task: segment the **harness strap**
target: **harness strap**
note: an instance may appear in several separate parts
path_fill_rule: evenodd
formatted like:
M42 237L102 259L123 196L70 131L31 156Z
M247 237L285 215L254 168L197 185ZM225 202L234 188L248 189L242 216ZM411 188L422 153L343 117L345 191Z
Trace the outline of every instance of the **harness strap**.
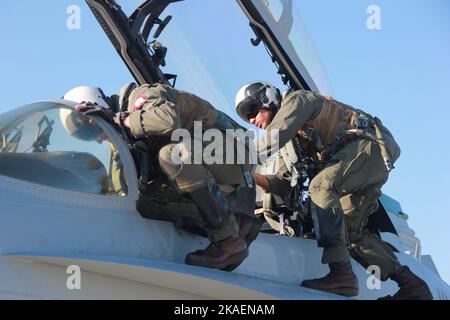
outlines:
M389 173L393 169L394 169L390 155L386 147L384 139L380 128L382 125L381 121L376 117L372 120L374 121L374 125L377 141L379 145L386 169Z
M341 145L345 137L352 136L362 137L370 140L378 144L380 147L381 154L387 171L390 172L394 167L392 163L391 157L387 149L385 144L385 140L381 131L382 123L380 119L369 115L360 110L356 110L360 113L355 124L355 129L346 130L342 134L337 137L333 146L330 157L332 157L338 150L337 146ZM368 131L371 126L374 130L375 134ZM339 150L347 144L344 144L344 146L340 146Z

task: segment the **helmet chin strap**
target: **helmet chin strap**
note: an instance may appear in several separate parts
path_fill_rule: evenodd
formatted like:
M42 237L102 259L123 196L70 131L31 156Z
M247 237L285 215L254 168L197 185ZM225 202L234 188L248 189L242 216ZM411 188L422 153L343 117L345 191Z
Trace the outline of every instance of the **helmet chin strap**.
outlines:
M278 112L280 107L280 105L274 106L276 105L271 105L270 108L271 116L270 120L272 123L272 121Z

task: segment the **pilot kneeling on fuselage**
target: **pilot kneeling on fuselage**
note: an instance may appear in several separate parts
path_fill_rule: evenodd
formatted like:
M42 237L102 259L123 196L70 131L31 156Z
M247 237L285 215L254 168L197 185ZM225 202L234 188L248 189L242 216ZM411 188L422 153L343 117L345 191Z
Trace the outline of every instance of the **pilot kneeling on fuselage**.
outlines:
M186 148L180 148L178 142L171 141L171 136L176 129L184 129L192 134L196 122L201 124L206 128L219 129L225 136L225 129L235 129L236 123L225 114L217 110L208 102L192 94L161 84L136 86L127 86L128 90L123 90L119 102L126 107L127 111L114 113L104 106L89 102L80 95L78 102L84 101L75 108L86 115L98 115L114 125L118 125L129 129L135 138L144 141L152 152L158 155L159 167L180 194L185 195L194 203L198 210L198 219L203 223L203 227L210 240L210 244L205 250L198 250L187 255L185 260L187 264L230 271L239 266L248 255L248 247L257 236L261 225L258 219L252 217L256 192L247 192L245 197L238 194L243 190L254 189L253 166L249 164L226 163L224 151L222 162L206 163L202 157L201 163L194 161L203 149L191 148L195 141ZM228 140L224 138L224 143Z

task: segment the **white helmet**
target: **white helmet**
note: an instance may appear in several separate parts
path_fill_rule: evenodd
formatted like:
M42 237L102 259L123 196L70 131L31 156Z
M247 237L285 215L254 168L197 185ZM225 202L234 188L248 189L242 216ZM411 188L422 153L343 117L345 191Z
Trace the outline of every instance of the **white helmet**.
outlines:
M282 97L279 89L269 83L261 81L257 81L244 85L238 92L236 96L236 111L241 118L248 123L251 117L256 115L260 109L270 110L272 113L272 117L274 117L280 106Z
M71 101L78 103L87 102L97 103L97 104L106 108L111 108L108 102L109 98L105 96L105 95L101 89L97 87L85 86L81 86L73 89L68 92L64 95L63 99Z
M90 141L98 140L103 131L97 124L90 122L87 117L71 109L61 108L60 111L60 119L63 126L69 134L81 140ZM66 100L76 102L76 103L89 102L95 103L106 108L110 108L109 104L105 101L108 99L100 88L85 86L81 86L71 90L64 95L63 99Z

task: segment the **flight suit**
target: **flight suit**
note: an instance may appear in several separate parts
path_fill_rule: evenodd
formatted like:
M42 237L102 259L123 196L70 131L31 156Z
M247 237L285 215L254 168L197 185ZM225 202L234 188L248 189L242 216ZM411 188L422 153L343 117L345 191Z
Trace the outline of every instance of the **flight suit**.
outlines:
M109 175L111 182L111 191L120 196L124 196L127 194L128 190L124 175L123 166L120 157L119 153L115 145L109 142L109 145L111 150L110 161L110 170Z
M382 187L387 180L389 175L381 147L393 163L400 156L400 150L390 132L381 124L382 141L377 140L371 116L344 104L312 92L299 90L288 93L284 98L278 112L268 127L267 131L279 129L279 148L283 147L297 134L304 150L308 150L310 156L325 166L310 182L309 189L311 200L311 212L319 246L324 248L322 263L348 262L350 254L357 261L366 268L371 265L378 265L381 270L381 279L385 280L399 270L401 266L391 248L376 235L370 232L366 227L370 215L376 211ZM278 161L278 173L267 176L271 191L283 197L288 196L291 188L291 170L280 151ZM361 130L356 127L355 123L361 114L369 120L367 129ZM258 147L259 153L265 155L270 151L269 142L263 138ZM317 134L313 138L311 132ZM379 146L384 142L384 147Z
M224 160L220 163L195 163L196 156L202 156L203 147L198 150L190 146L192 152L187 158L183 158L186 150L182 148L183 154L180 161L174 161L173 156L173 151L179 152L178 141L171 141L171 136L175 129L187 129L193 138L193 143L208 145L199 137L194 137L194 122L202 123L202 129L218 129L225 136L224 129L234 129L239 126L230 118L216 109L206 101L192 94L161 84L140 86L132 91L128 100L128 110L130 114L131 133L138 138L145 138L150 150L158 155L159 165L166 176L173 185L167 183L161 179L151 186L150 192L160 188L165 191L152 195L147 192L143 199L156 200L156 205L140 203L141 210L145 211L147 215L174 221L181 227L186 223L192 227L206 229L211 240L215 242L225 239L240 230L233 215L217 217L218 224L212 226L204 223L197 209L187 195L198 189L211 184L217 185L225 199L224 203L235 212L237 206L241 206L244 200L250 209L255 198L242 199L240 196L237 204L238 191L246 187L252 166L247 164L225 164L225 146L217 151L215 156ZM174 186L179 193L174 194ZM164 218L161 213L169 215ZM223 138L224 146L227 139Z

